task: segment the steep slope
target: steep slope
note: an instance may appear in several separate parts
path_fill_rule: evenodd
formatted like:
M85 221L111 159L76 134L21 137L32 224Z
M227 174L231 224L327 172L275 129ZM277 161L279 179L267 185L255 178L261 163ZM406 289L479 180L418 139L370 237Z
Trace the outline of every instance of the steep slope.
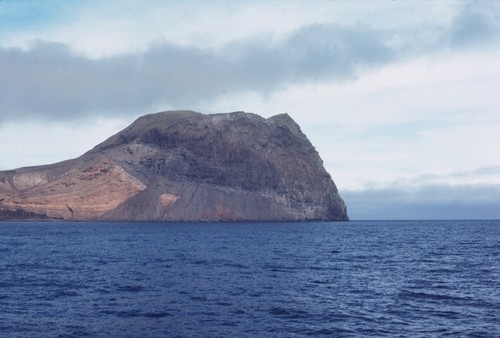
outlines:
M79 158L51 165L0 172L0 218L8 218L13 212L34 214L38 217L58 218L70 220L166 220L170 221L227 220L347 220L346 207L329 175L324 169L319 155L295 122L286 113L266 119L254 114L239 112L225 114L205 115L189 111L172 111L143 116L123 131L111 137Z

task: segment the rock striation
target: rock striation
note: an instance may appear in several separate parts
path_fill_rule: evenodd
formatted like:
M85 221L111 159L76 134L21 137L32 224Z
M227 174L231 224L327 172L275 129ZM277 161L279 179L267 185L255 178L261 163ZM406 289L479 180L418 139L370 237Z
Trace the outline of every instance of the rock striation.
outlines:
M308 221L314 220L335 221L348 220L346 206L329 174L325 170L318 153L290 116L283 114L266 119L254 114L241 112L207 115L189 111L169 111L141 117L128 127L78 158L50 165L24 168L8 171L0 171L0 219L19 219L108 220L159 221Z

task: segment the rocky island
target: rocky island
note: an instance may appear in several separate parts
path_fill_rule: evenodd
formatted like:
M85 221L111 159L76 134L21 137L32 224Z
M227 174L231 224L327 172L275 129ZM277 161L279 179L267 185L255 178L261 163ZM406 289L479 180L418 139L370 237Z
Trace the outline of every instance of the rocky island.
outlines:
M331 177L324 168L318 153L291 117L286 114L278 115L266 119L254 114L241 112L207 115L189 111L169 111L141 117L128 127L78 158L54 164L0 172L0 219L121 220L138 221L348 221L345 203L341 198Z

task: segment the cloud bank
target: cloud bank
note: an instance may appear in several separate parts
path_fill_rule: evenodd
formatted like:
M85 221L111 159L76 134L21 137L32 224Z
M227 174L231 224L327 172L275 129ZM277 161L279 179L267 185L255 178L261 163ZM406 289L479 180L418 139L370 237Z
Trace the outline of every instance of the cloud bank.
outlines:
M191 45L179 45L165 41L153 45L143 52L127 53L94 59L78 54L65 44L38 40L29 49L13 48L0 48L0 122L22 119L65 119L84 118L93 114L124 115L150 111L159 106L189 107L196 103L212 100L230 93L249 92L266 95L289 84L323 81L344 81L354 79L364 71L432 51L492 45L491 41L498 41L499 23L499 6L475 6L464 8L446 29L437 30L430 26L426 28L426 39L415 39L412 31L380 30L364 27L317 24L303 27L282 38L250 38L229 43L219 48L201 48Z
M437 184L435 185L424 185L413 188L395 187L380 188L356 191L343 191L342 196L349 207L348 211L349 217L353 220L372 220L391 219L395 220L418 219L500 219L500 185L489 184L479 185L449 185Z

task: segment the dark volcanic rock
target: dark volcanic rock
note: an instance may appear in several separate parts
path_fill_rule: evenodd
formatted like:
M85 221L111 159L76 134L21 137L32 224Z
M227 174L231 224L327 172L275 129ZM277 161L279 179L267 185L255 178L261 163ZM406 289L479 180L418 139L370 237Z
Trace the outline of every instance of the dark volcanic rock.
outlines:
M47 215L37 214L32 212L28 212L24 210L20 209L14 210L5 210L0 208L0 220L8 219L9 220L47 220L49 219Z
M21 169L8 172L0 172L0 207L8 208L68 219L149 220L193 221L204 220L255 220L262 221L281 220L288 221L311 220L347 220L346 207L329 175L325 170L319 155L295 122L286 113L266 119L254 114L239 112L225 114L205 115L189 111L174 111L142 116L130 126L77 159L48 166Z

